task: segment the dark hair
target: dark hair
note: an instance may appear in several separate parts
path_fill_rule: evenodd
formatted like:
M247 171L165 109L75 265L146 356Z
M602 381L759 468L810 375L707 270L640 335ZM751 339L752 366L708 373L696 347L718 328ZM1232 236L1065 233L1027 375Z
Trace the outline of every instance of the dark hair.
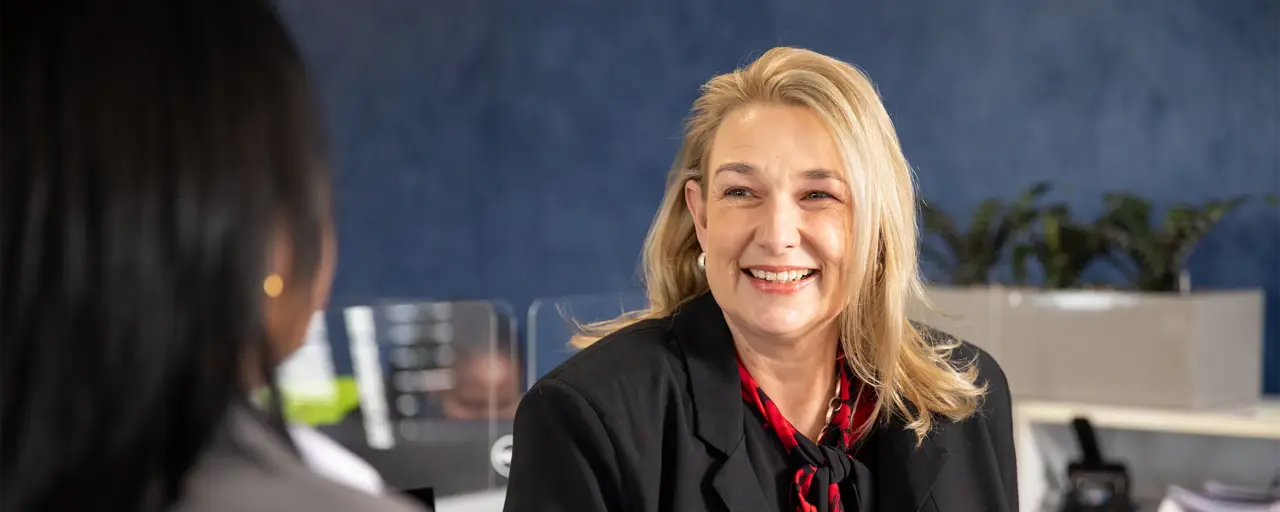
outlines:
M180 498L183 477L220 426L230 404L246 398L247 363L257 363L265 382L274 383L273 354L265 321L263 287L273 242L287 235L293 275L284 276L290 294L315 277L329 215L328 177L321 136L299 55L272 7L259 0L54 1L5 2L2 15L0 170L3 174L0 275L2 347L0 506L3 510L164 510Z

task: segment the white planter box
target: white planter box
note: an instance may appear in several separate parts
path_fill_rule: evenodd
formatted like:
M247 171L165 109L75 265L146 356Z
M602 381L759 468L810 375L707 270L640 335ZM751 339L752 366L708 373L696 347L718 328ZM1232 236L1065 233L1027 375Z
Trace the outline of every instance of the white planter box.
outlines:
M933 309L926 308L921 304L912 304L909 310L910 318L931 326L984 349L999 361L1008 372L1007 364L1004 360L1003 339L1000 322L1001 309L1007 301L1007 288L995 286L980 286L963 288L943 287L932 287L928 290L929 298L935 304Z
M1261 368L1263 329L1263 292L1255 290L1193 293L1189 295L1103 291L1050 291L990 287L965 289L937 288L930 291L938 312L920 312L916 318L983 347L1002 363L1014 396L1091 403L1159 407L1204 408L1255 403L1261 392Z

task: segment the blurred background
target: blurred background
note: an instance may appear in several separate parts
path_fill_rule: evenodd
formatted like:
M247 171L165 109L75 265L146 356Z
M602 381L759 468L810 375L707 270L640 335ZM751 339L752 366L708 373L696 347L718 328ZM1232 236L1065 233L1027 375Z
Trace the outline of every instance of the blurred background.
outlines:
M979 344L1002 359L1019 399L1019 454L1026 511L1071 483L1045 475L1061 472L1077 451L1065 423L1075 416L1092 417L1109 452L1130 461L1136 493L1160 497L1168 485L1196 486L1211 478L1266 483L1280 462L1280 419L1262 396L1280 394L1280 167L1280 3L1273 0L871 1L776 0L604 2L568 1L279 0L322 92L333 143L341 258L326 331L353 333L352 318L375 326L399 322L389 303L429 309L461 301L469 327L450 328L499 354L511 373L485 388L493 402L486 442L459 441L499 468L512 396L567 355L568 319L599 319L644 303L636 294L640 247L679 142L681 122L702 83L778 45L806 47L858 65L878 84L925 199L926 271L943 314L930 320ZM373 406L359 389L362 416L450 418L446 395L460 377L416 377L422 401L406 416L391 373L457 369L453 355L395 356L386 348L377 360L383 404ZM359 374L356 341L319 336L335 375ZM438 328L409 342L391 340L377 327L368 347L439 345ZM503 473L480 464L481 481L443 495L501 488ZM348 443L377 445L366 417ZM412 487L436 477L387 475L392 483ZM1033 340L1026 326L1051 327L1057 336Z

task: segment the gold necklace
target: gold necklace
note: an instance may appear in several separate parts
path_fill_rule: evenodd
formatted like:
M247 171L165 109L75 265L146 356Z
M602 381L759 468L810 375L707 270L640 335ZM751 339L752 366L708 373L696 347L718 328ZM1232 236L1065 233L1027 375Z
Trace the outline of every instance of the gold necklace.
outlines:
M838 369L836 375L835 392L829 403L828 409L826 413L823 427L821 430L817 440L820 443L826 433L830 428L831 424L831 420L841 401L840 398L840 376Z

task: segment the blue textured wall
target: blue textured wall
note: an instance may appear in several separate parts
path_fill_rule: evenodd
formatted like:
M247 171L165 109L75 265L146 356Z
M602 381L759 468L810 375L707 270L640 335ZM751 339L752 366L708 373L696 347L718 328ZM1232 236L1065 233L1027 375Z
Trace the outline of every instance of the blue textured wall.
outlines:
M804 46L856 63L879 84L926 196L942 208L959 212L990 196L1011 196L1035 180L1050 179L1066 187L1058 193L1086 215L1096 213L1103 190L1128 189L1147 195L1160 205L1232 194L1280 191L1280 3L1273 0L879 1L762 0L568 1L285 0L281 3L320 83L334 135L342 257L335 292L339 297L404 296L503 298L521 308L534 296L622 290L633 287L638 248L661 194L663 176L676 148L680 122L700 83L777 44ZM1233 216L1205 241L1189 263L1197 286L1264 287L1268 290L1268 391L1280 393L1280 212L1256 206Z

